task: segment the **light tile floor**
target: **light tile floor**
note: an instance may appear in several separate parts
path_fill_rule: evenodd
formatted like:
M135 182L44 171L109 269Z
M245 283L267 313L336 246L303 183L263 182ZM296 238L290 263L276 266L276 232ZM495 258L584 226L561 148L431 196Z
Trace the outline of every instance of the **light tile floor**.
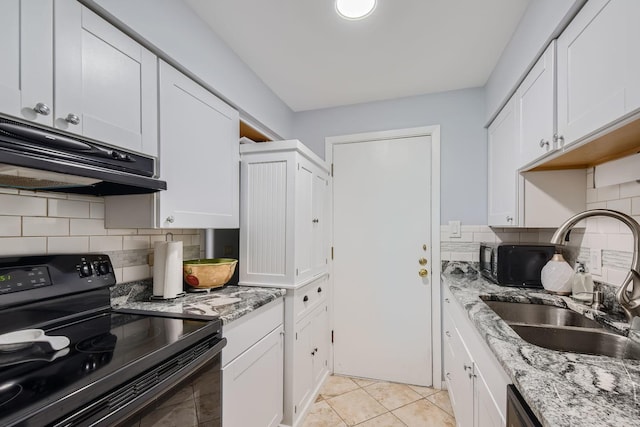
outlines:
M334 375L329 377L323 386L317 399L303 423L303 427L339 427L350 426L375 427L455 427L455 420L447 391L424 387Z

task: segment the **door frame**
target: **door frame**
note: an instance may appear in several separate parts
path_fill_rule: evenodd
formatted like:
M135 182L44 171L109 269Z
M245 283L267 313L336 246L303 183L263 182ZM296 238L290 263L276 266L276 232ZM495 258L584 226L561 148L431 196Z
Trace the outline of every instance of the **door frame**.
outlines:
M440 125L429 126L334 136L325 138L325 160L329 165L333 165L333 149L335 145L340 144L363 142L371 142L392 139L426 136L431 137L431 249L432 256L431 273L431 335L432 357L432 375L433 387L439 389L445 388L442 372L441 302L441 261L440 238L440 206L441 202L440 173ZM333 180L331 180L329 200L330 219L329 224L329 244L333 248ZM334 296L333 287L333 262L329 265L331 296L330 328L334 330L333 301ZM333 373L333 351L330 353L330 369Z

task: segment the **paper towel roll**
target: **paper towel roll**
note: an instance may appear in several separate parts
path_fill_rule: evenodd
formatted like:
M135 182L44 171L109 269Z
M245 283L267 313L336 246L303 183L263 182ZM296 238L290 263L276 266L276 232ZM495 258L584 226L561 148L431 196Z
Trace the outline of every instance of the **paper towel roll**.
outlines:
M153 289L154 296L166 299L176 298L178 294L182 292L183 286L183 244L180 240L170 242L155 242L154 247Z

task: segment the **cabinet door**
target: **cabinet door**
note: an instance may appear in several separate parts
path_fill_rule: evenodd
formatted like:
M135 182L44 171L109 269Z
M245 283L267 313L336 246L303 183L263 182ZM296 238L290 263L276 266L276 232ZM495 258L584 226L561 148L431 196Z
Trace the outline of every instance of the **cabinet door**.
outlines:
M239 149L238 145L239 119L238 112L192 80L162 61L160 67L160 177L168 182L168 190L158 193L159 213L158 226L184 228L238 228L239 220Z
M293 390L292 394L294 404L293 425L296 425L302 409L310 397L313 389L313 359L312 351L313 329L313 316L308 316L296 323L293 350Z
M326 236L328 228L327 223L328 218L326 214L328 187L328 178L323 174L321 170L317 170L313 177L312 210L312 232L311 245L312 267L314 274L316 274L326 270L327 264L327 241Z
M640 58L638 54L640 50L640 31L637 24L637 18L640 14L640 3L635 0L590 0L558 38L558 132L564 139L566 146L607 125L640 106Z
M329 337L329 328L328 307L324 305L313 314L313 329L312 370L313 386L318 385L324 376L328 369L328 354L330 338Z
M49 0L5 0L2 5L2 13L0 13L0 57L3 58L0 68L0 112L15 117L51 126L53 122L52 110L53 106L53 3ZM40 114L33 109L38 107Z
M518 152L517 111L515 107L515 96L505 106L489 127L488 134L488 224L492 226L512 226L517 225L517 164Z
M59 0L54 3L55 29L54 37L55 67L55 127L121 147L157 156L157 58L149 51L91 11L74 0Z
M495 402L493 397L483 375L478 366L474 366L474 395L473 399L474 421L474 427L503 427L506 423L505 419L501 416L500 406Z
M555 109L555 42L552 42L543 55L534 66L520 86L516 94L519 122L520 161L518 165L523 166L532 162L550 152L555 150L554 133Z
M443 316L443 327L445 335L443 339L444 343L444 360L445 378L456 421L458 427L473 427L473 379L472 375L473 363L471 358L449 314L445 312Z
M283 327L280 326L223 368L222 372L223 392L223 427L244 427L248 426L265 427L273 427L278 425L282 419L283 399ZM247 409L247 403L251 403L251 407Z
M313 193L315 186L315 169L312 163L298 157L296 177L296 210L295 219L296 275L297 281L312 274L312 255L314 227Z

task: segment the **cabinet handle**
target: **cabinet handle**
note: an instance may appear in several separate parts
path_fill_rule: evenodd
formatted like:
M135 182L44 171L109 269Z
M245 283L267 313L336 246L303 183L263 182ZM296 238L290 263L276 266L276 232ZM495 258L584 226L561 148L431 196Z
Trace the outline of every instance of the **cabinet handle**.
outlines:
M513 221L513 217L509 216L507 216L506 219L507 222L511 222Z
M446 303L450 303L450 302L449 298L445 298L444 300Z
M41 102L36 104L36 106L32 109L37 113L45 116L49 115L51 111L48 105L44 103Z
M74 125L78 125L80 122L80 118L76 115L71 113L70 112L64 120L70 124Z
M312 222L313 223L319 223L319 219L315 218L317 219L313 219Z
M448 371L445 375L447 379L451 379L451 375Z
M322 292L322 288L320 286L317 290L318 293L321 293Z
M544 139L541 139L539 143L540 147L542 148L546 146L548 150L550 144L549 141L545 141Z
M303 302L307 302L309 299L309 297L305 295L303 298Z
M315 356L316 352L317 354L318 348L315 348L311 353L312 356Z
M472 366L464 364L463 365L465 372L466 370L470 370L470 371L472 370Z
M170 216L166 218L166 222L170 223L174 223L175 220L174 216Z
M558 145L563 146L564 142L564 138L562 135L558 135L557 133L553 135L553 141L555 142L559 142L560 144Z
M450 331L445 331L445 335L450 338L451 336Z

